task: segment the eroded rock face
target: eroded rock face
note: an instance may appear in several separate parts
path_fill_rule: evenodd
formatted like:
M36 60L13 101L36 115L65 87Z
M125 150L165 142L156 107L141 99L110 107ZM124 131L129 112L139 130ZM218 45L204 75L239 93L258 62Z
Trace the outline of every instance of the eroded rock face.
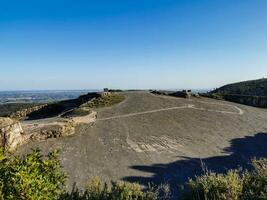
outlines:
M45 140L51 138L56 138L63 137L71 135L73 135L75 132L74 122L71 120L67 120L60 122L56 122L44 125L43 124L35 125L35 127L25 127L29 133L30 135L30 139L34 141L40 141Z
M31 113L39 110L47 105L48 104L43 104L45 105L36 106L29 108L17 111L9 115L10 118L19 119L25 118L25 117Z
M9 151L12 151L16 149L16 147L24 143L26 139L23 134L23 130L21 126L20 122L12 120L13 119L7 118L0 118L0 146L4 148Z
M40 141L45 140L51 138L57 138L72 135L75 133L75 127L79 124L83 123L92 124L96 121L96 117L97 113L93 112L86 116L81 117L77 117L66 119L59 118L58 120L48 122L46 121L42 121L30 123L25 124L14 119L0 117L0 147L2 147L8 151L13 151L19 146L30 141Z

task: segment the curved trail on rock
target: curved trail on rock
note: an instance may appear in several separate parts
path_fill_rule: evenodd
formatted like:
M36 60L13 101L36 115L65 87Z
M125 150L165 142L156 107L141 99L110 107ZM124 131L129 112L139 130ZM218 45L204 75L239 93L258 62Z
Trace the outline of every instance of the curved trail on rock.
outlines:
M192 109L204 111L221 113L224 114L241 115L245 114L244 113L244 111L236 106L227 104L213 103L205 102L203 101L202 103L214 104L218 105L222 105L231 107L235 108L238 112L226 111L210 109L194 107L196 106L192 104L184 105L186 106L173 107L158 109L146 111L140 112L132 113L121 115L114 116L105 118L98 119L97 121L103 121L115 119L130 117L147 114L166 111L172 110L185 109Z
M80 119L75 131L76 134L70 137L53 139L39 142L32 142L22 146L17 150L22 154L28 154L32 149L39 148L45 153L55 149L60 149L60 160L68 176L67 181L67 188L71 193L74 182L81 188L88 183L88 177L99 176L104 177L108 181L124 180L130 182L139 182L145 184L166 182L166 179L176 181L174 187L177 188L177 184L185 184L189 178L194 178L197 173L202 173L201 165L199 165L199 159L206 163L209 169L222 171L226 168L237 169L245 163L248 163L251 157L261 157L267 154L266 148L267 128L266 124L267 116L266 109L256 108L229 102L205 98L194 98L190 100L176 97L170 98L157 95L150 95L148 91L122 92L125 97L124 101L116 105L94 110L99 113L95 124L86 123L90 120L86 118ZM31 121L33 125L40 121ZM54 118L46 121L54 121Z

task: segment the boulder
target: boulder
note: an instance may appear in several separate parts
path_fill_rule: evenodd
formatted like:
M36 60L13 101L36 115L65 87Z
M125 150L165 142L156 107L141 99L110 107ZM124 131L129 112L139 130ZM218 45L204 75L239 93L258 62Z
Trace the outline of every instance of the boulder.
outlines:
M0 121L0 146L6 150L11 151L15 150L17 147L18 146L24 143L26 139L23 135L23 130L21 126L20 122L13 120L9 118L2 118L1 116Z

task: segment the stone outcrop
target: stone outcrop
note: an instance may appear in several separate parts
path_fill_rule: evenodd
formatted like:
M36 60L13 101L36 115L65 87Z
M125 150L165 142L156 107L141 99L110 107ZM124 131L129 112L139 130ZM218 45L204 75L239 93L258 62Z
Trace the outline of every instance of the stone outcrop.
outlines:
M18 111L15 112L10 114L9 117L15 119L21 119L26 117L31 113L37 111L46 106L46 104L44 105L35 106L30 108L29 108Z
M0 118L0 146L6 150L11 151L15 150L17 146L18 146L24 143L26 139L26 138L23 134L23 130L21 126L20 122L13 120L9 118Z
M75 132L75 128L77 125L85 123L86 124L94 124L96 120L97 116L97 112L94 111L88 115L80 117L73 117L66 119L60 119L60 117L57 121L45 122L47 121L37 123L37 124L32 123L34 124L29 123L23 124L23 128L27 134L31 141L40 141L52 138L56 138L69 136L74 134Z
M30 133L30 139L35 141L39 141L44 140L51 138L56 138L63 137L67 136L72 135L75 133L75 125L73 121L74 120L65 120L64 122L60 122L56 123L48 124L44 126L41 125L33 128L32 130L28 129L28 130Z
M25 121L19 122L18 120L7 117L7 118L0 117L0 147L1 147L8 151L13 151L19 146L30 141L38 141L45 140L51 138L56 138L68 136L75 134L75 127L79 124L85 123L88 124L94 124L97 117L97 113L93 111L93 112L88 115L81 117L75 117L67 119L58 118L57 120L42 120L37 122L35 121L30 122Z
M50 124L33 124L31 128L28 128L31 126L23 126L23 129L20 122L12 119L10 118L0 118L0 147L1 147L8 151L13 151L19 146L27 142L32 141L38 141L47 139L51 138L55 138L67 136L71 135L75 133L75 125L73 120L66 120L62 122L58 122ZM22 130L24 129L25 131Z

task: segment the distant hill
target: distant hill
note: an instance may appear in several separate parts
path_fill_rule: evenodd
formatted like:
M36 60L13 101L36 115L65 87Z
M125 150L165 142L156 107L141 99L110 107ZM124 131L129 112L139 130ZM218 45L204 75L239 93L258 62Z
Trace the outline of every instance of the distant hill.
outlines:
M259 96L267 96L267 78L263 78L261 79L253 80L235 83L226 85L219 88L211 92L211 94L231 95L240 95Z
M267 81L266 77L261 79L253 80L236 83L226 85L212 91L203 95L209 97L219 99L223 99L225 100L257 107L267 108Z

